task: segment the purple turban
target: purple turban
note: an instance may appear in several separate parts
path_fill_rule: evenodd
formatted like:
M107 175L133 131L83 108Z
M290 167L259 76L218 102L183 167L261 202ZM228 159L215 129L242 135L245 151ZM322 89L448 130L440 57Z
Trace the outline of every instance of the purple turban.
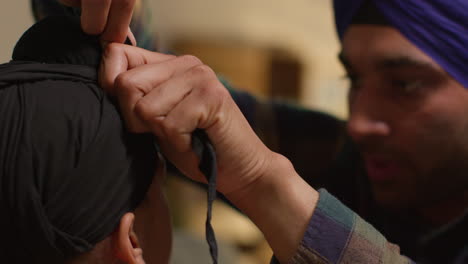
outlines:
M468 7L468 1L464 0L386 0L384 1L372 1L375 6L387 22L402 33L409 40L428 55L456 80L468 89L468 17L467 13ZM366 0L334 0L335 20L339 37L342 39L347 29L352 22L354 17Z

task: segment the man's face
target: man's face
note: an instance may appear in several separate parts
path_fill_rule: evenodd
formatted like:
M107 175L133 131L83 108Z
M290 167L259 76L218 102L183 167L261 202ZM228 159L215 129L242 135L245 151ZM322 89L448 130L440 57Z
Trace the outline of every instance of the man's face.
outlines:
M348 125L348 132L360 148L375 197L380 204L395 209L423 207L429 206L467 190L468 178L468 90L449 76L438 64L409 41L400 33L391 27L367 25L352 25L343 38L343 51L340 56L351 80L349 99L350 118Z

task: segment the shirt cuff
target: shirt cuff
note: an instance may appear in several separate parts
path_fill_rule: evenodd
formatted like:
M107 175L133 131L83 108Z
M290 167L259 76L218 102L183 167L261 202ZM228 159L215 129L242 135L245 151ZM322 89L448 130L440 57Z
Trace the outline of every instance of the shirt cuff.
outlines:
M302 241L295 255L290 263L294 264L313 263L413 263L407 258L400 255L398 246L389 243L378 231L330 194L325 189L321 189L318 203L305 233Z

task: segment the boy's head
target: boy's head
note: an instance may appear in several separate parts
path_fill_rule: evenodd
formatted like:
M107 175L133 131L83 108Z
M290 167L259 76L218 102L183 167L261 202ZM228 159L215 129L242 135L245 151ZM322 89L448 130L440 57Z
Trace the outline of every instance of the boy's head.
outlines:
M158 160L151 135L135 135L127 133L117 108L98 86L96 75L100 49L97 41L82 34L78 19L61 17L47 19L35 25L20 40L14 53L14 61L0 66L0 209L2 213L0 223L5 232L2 239L5 244L0 247L0 258L7 263L144 263L142 249L147 263L167 263L171 246L168 212L160 189L162 173L156 173Z

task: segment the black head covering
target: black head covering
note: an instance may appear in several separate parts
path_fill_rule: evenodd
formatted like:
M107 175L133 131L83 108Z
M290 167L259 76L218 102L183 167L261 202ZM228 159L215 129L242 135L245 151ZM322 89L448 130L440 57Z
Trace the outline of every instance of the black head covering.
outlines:
M99 65L101 52L98 37L88 35L81 31L80 22L79 17L52 16L37 23L30 28L20 39L15 46L12 57L13 61L30 61L53 64L61 64L84 65L95 67Z
M0 248L0 259L13 263L62 263L69 258L92 249L94 245L109 235L117 226L123 214L136 208L146 194L154 173L157 154L152 136L127 133L116 107L97 84L97 69L101 55L101 49L97 38L88 36L81 31L79 17L48 17L30 28L21 38L14 49L12 62L0 66L0 184L0 210L5 216L0 218L1 226L7 228L1 240L9 244ZM204 131L196 131L193 138L194 150L200 158L200 168L208 182L206 236L213 262L217 264L217 244L210 220L213 201L216 197L216 154Z
M124 213L134 210L143 199L152 180L155 169L156 156L151 137L147 135L135 135L127 133L116 107L97 84L96 66L99 62L100 50L97 39L84 35L81 31L78 18L64 17L52 17L38 23L26 32L15 48L12 62L0 66L0 202L2 241L5 245L0 246L0 258L3 263L62 263L69 258L92 249L94 245L109 235L117 226Z

